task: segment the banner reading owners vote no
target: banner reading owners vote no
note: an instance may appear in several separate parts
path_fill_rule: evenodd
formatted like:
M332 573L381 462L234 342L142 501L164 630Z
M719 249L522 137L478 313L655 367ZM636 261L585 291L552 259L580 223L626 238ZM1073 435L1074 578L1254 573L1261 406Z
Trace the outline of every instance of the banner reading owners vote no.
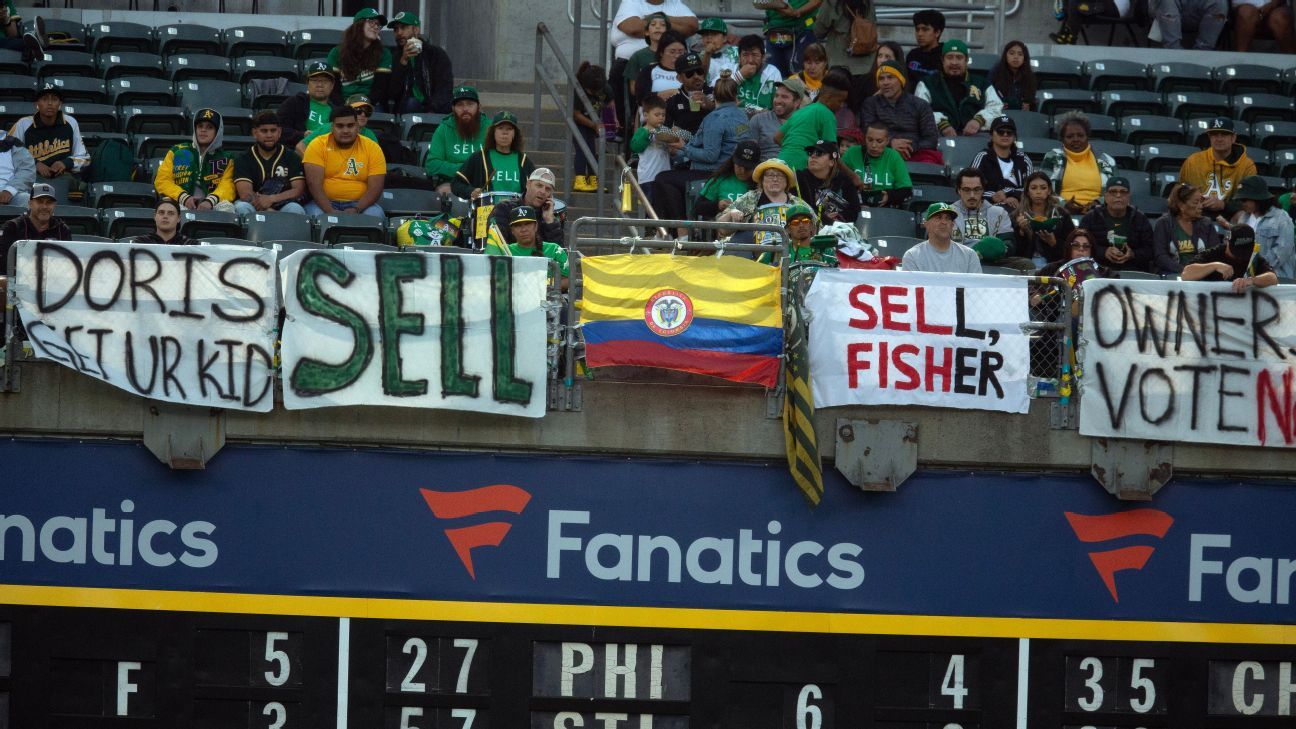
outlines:
M1021 326L1029 320L1026 278L986 275L847 270L820 270L805 299L810 325L811 375L815 404L819 407L859 404L919 405L1027 413L1029 406L1027 379L1029 362L1028 339Z

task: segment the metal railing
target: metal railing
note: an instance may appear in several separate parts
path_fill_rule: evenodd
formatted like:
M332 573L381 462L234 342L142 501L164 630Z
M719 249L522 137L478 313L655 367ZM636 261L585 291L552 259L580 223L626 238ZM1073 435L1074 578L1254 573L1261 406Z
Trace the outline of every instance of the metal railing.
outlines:
M534 148L541 148L542 85L557 106L567 132L563 145L563 165L562 184L566 198L570 199L573 181L573 147L581 154L593 169L601 173L606 147L605 135L597 135L595 152L588 147L573 118L574 103L579 100L587 116L592 119L600 118L587 94L577 81L571 63L564 57L553 36L543 22L536 25L534 88L533 93L533 130ZM545 50L547 46L563 72L568 88L566 95L561 94L556 85L565 79L555 79L544 66ZM604 186L601 181L596 190L596 209L601 217L606 212L606 195ZM580 34L577 30L573 58L579 58Z

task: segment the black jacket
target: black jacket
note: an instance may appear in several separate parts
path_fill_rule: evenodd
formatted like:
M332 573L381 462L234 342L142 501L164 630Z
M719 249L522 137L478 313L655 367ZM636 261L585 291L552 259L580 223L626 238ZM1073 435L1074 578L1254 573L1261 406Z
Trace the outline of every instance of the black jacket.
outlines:
M22 240L54 240L67 241L71 239L70 229L59 217L52 217L48 228L43 232L37 231L31 222L28 214L23 214L10 220L0 227L0 276L6 275L7 267L7 255L13 244Z
M467 159L451 181L452 189L455 195L467 199L473 190L479 188L485 191L491 191L489 183L495 175L495 171L490 166L488 150L483 146L482 150ZM526 181L534 170L534 166L523 151L520 155L519 163L520 179L524 190Z
M799 196L811 206L820 220L820 225L829 223L821 193L833 192L845 203L845 208L839 211L840 221L855 224L861 210L861 202L858 190L847 176L839 171L826 181L821 180L806 168L796 172Z
M408 64L400 64L400 47L393 50L393 65L388 88L390 100L394 111L401 109L405 100L412 95L412 89L418 87L424 98L424 111L449 115L452 109L452 90L454 85L452 63L447 53L424 36L419 36L423 50Z
M189 237L177 231L176 235L171 240L163 239L154 230L154 232L133 237L131 242L141 244L193 245L198 245L200 241Z
M1130 219L1130 233L1127 243L1135 257L1123 264L1115 264L1106 257L1107 250L1112 244L1109 239L1110 226L1107 221L1107 214L1105 206L1096 206L1082 218L1079 227L1086 229L1092 234L1093 258L1103 265L1115 270L1128 270L1152 272L1155 258L1152 226L1145 214L1130 206L1126 214Z
M1025 179L1032 173L1033 167L1028 158L1018 150L1014 152L1012 158L1012 179L1004 177L997 153L990 142L986 149L977 154L970 166L980 172L984 190L984 198L988 203L996 192L1001 192L1020 201L1023 195Z
M306 134L306 129L310 108L309 95L305 92L300 92L283 100L277 110L281 131L280 143L289 149L294 149ZM343 102L339 92L340 85L335 85L334 91L329 100L330 106L341 106Z

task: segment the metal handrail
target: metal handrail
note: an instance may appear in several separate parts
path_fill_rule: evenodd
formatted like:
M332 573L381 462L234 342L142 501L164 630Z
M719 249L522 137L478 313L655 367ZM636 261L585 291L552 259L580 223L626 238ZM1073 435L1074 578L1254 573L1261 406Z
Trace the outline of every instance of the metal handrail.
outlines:
M564 150L563 185L565 196L570 199L573 181L572 146L578 148L592 168L602 172L602 161L606 151L606 138L601 134L596 141L597 153L589 149L571 116L576 99L581 102L587 115L592 119L596 117L593 105L584 90L577 81L571 65L563 56L553 36L543 21L536 25L535 68L534 76L536 83L533 92L533 138L538 149L541 139L541 83L558 107L568 131ZM561 98L553 79L543 67L544 45L548 45L567 79L568 93L565 101ZM596 189L596 209L601 216L606 209L606 197L602 183Z
M618 154L615 159L621 171L621 176L625 183L630 185L634 194L642 204L649 219L658 220L660 219L633 171L622 155ZM664 235L669 235L669 231L663 227L656 228Z

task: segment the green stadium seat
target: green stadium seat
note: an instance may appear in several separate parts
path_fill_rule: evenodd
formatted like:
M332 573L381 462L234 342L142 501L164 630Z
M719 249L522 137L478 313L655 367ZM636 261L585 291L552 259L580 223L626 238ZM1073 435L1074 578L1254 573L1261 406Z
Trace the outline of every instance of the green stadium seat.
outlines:
M229 59L220 56L191 53L179 53L165 57L165 63L167 78L174 82L179 82L192 79L214 79L229 82L232 78Z
M33 115L33 107L30 102L20 101L0 101L0 128L6 131L11 128L13 124L23 117Z
M1139 167L1145 171L1152 173L1165 169L1179 170L1186 158L1200 150L1194 146L1156 143L1141 145L1138 149L1138 155Z
M1256 164L1257 170L1257 174L1264 175L1268 175L1273 174L1271 166L1273 152L1259 147L1248 146L1247 151L1247 155Z
M1232 112L1232 106L1228 97L1224 95L1206 92L1172 92L1166 94L1165 100L1169 115L1183 120L1195 116L1230 116Z
M191 110L203 108L228 107L243 107L243 96L242 89L238 84L228 81L200 78L175 83L175 92L178 105Z
M343 32L335 29L304 29L290 32L288 42L292 50L292 57L299 59L326 56L333 48L340 44Z
M1254 123L1258 121L1282 121L1291 120L1296 107L1291 97L1276 94L1264 93L1243 93L1232 97L1232 115L1237 118L1250 123Z
M1102 94L1103 102L1102 113L1118 117L1141 113L1152 115L1164 115L1166 110L1161 94L1150 91L1113 91Z
M255 113L251 110L241 107L227 107L223 106L214 108L222 117L222 123L225 129L226 138L242 136L250 136L252 132L252 121ZM190 110L190 117L192 120L192 110Z
M163 158L172 146L191 141L192 134L169 134L141 133L132 136L137 159L158 159Z
M173 84L160 78L140 76L122 76L112 78L107 81L107 89L111 104L119 107L134 104L160 106L173 106L176 99Z
M97 58L97 69L100 76L107 81L120 76L141 76L157 78L165 78L165 70L163 58L157 54L131 51L113 51L100 54Z
M290 81L285 87L282 93L278 94L263 93L259 95L255 93L254 85L250 83L244 84L243 89L244 104L257 111L264 109L275 109L287 98L298 93L303 93L307 90L305 84Z
M953 174L970 165L972 161L979 152L985 149L988 141L985 137L975 136L971 137L961 136L954 137L939 137L937 144L938 149L942 154L945 162Z
M22 56L22 52L17 50L4 49L0 49L0 74L25 74L31 67L31 63L24 61Z
M1049 89L1066 88L1075 89L1087 87L1082 65L1079 61L1053 56L1037 56L1032 56L1030 63L1041 89Z
M278 251L279 257L282 258L300 250L322 250L327 249L327 246L312 240L286 240L275 240L262 242L265 247Z
M1180 91L1213 91L1214 85L1211 68L1203 65L1181 62L1158 62L1149 65L1148 71L1153 83L1152 90L1162 93Z
M253 26L241 26L225 29L222 33L223 55L234 60L246 56L260 56L283 57L288 55L287 33L278 29Z
M971 51L969 55L968 64L969 68L978 73L988 74L991 68L999 61L999 54L981 51Z
M1138 62L1119 60L1100 60L1085 63L1085 71L1089 79L1089 88L1095 91L1118 90L1150 90L1151 85L1146 66Z
M339 245L358 242L385 243L386 235L384 221L376 217L362 214L345 213L314 215L315 226L318 232L318 241L328 245Z
M1050 151L1061 147L1061 143L1057 140L1045 138L1020 137L1017 141L1017 146L1031 161L1033 165L1038 166ZM951 168L951 173L958 171Z
M928 206L935 202L943 202L951 204L959 200L958 194L950 186L924 185L915 185L907 205L907 209L915 213L923 213Z
M151 182L104 182L92 183L87 187L86 200L89 206L101 209L121 207L140 207L151 208L156 204L157 194L155 189Z
M950 181L946 166L929 163L913 162L905 162L913 184L948 185Z
M1118 141L1120 137L1119 126L1119 120L1115 117L1103 114L1086 114L1091 128L1090 135L1091 139ZM1061 116L1054 118L1055 130L1061 120Z
M290 213L257 213L250 214L245 221L246 237L251 240L262 243L278 240L313 240L315 236L311 219L307 216Z
M1003 113L1013 120L1017 130L1017 137L1050 137L1052 130L1052 119L1048 116L1037 112L1017 110L1008 110Z
M70 102L62 105L62 112L74 118L82 131L117 132L120 128L118 112L116 107L106 104Z
M251 248L262 248L264 247L252 241L243 238L235 237L224 237L204 235L200 241L200 245L222 245L239 246Z
M86 25L88 51L95 55L111 51L133 51L152 53L156 51L156 44L153 29L146 25L121 21L105 21Z
M1078 89L1042 89L1037 92L1040 113L1054 115L1068 111L1095 112L1099 110L1099 103L1091 90Z
M43 81L57 78L76 77L86 77L93 78L98 76L94 55L80 51L51 48L46 50L42 57L34 62L34 67L37 77Z
M222 52L221 32L218 28L192 23L177 23L157 27L155 32L159 54L165 56L184 53L211 54L216 55Z
M447 116L442 114L418 113L408 113L400 116L401 133L402 138L410 142L423 142L430 141L437 127Z
M19 101L30 102L34 101L38 82L34 76L11 74L0 74L0 101Z
M132 135L147 134L185 134L191 130L183 108L174 106L161 106L129 105L121 107L125 132Z
M101 226L101 235L117 240L134 236L153 232L155 228L152 208L119 207L102 210L100 214Z
M1255 123L1252 128L1252 136L1255 144L1268 150L1291 147L1296 144L1296 122L1289 121L1281 122L1266 122Z
M373 133L381 138L386 135L393 135L398 132L399 126L395 115L388 113L375 111L370 117L368 121L367 126Z
M285 78L295 82L299 80L300 76L298 64L291 59L279 57L265 56L245 56L233 60L233 80L240 84L244 84L251 79L266 78Z
M1296 175L1296 149L1283 149L1272 152L1269 168L1271 174L1275 174L1283 177L1290 178ZM1249 148L1248 155L1251 151Z
M441 211L442 203L440 194L430 190L393 188L384 190L378 203L388 216L409 215L424 215Z
M197 211L193 210L182 210L180 218L180 232L192 238L201 238L205 236L211 236L243 238L243 227L236 213L210 210Z
M1232 95L1243 93L1280 93L1283 87L1282 71L1274 67L1252 64L1229 64L1214 68L1213 75L1216 90L1221 94Z
M229 152L236 154L253 148L256 143L254 138L250 136L238 135L228 135L224 138L223 149Z
M1183 120L1171 117L1143 115L1124 116L1120 121L1121 141L1135 146L1146 143L1157 142L1172 144L1183 144L1185 136Z
M875 255L882 257L888 257L902 258L906 251L921 243L925 239L907 235L888 235L868 239L867 243L872 244Z
M50 36L64 35L73 41L70 45L84 47L86 43L87 36L86 27L81 23L73 20L44 16L45 33ZM29 16L21 23L21 29L23 33L34 31L34 19Z
M870 238L890 236L912 236L916 231L916 215L906 210L902 210L886 208L865 208L860 212L856 225L862 238Z
M97 104L106 103L109 98L103 81L96 77L81 77L69 76L48 79L51 83L60 88L65 103L75 103L79 102Z
M1157 194L1152 188L1153 183L1151 174L1143 171L1117 168L1116 173L1117 176L1124 176L1129 180L1130 184L1131 195L1150 195Z
M95 208L69 205L59 202L55 214L66 223L71 231L77 233L91 235L97 234L100 229L99 211Z
M1164 170L1158 172L1153 175L1153 187L1152 194L1158 195L1162 197L1167 197L1170 193L1175 184L1179 183L1178 174L1178 169Z
M1154 220L1166 212L1168 208L1168 203L1165 197L1146 195L1136 195L1132 194L1130 203L1134 207L1144 213L1149 219Z
M1137 147L1120 141L1091 140L1091 145L1095 152L1105 153L1111 156L1119 168L1132 168L1137 165L1138 153Z

